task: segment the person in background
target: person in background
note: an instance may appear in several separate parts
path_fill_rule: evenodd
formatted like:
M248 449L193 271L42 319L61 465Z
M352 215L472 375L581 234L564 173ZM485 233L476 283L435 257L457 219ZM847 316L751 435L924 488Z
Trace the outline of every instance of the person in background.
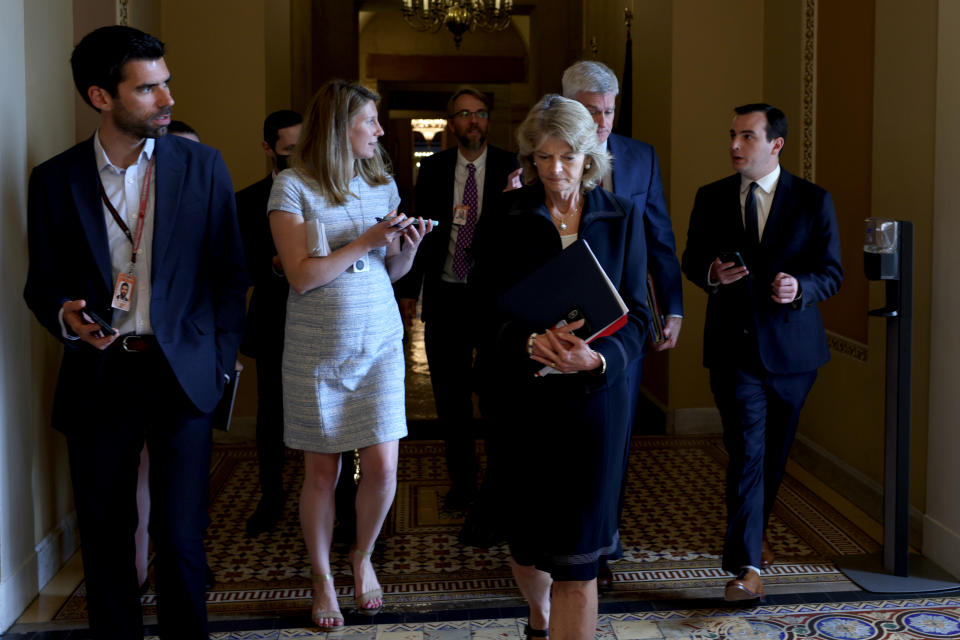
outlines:
M272 233L291 290L288 303L283 358L284 439L287 446L304 451L305 473L300 499L300 516L309 557L314 591L312 617L316 625L327 632L343 625L329 559L335 511L334 498L343 451L359 450L361 474L356 501L356 542L350 553L357 612L373 616L383 606L383 593L371 561L374 545L396 491L398 439L406 435L404 375L403 327L391 283L408 273L423 236L433 227L430 223L414 222L396 211L400 201L396 185L388 170L388 158L377 140L383 135L377 112L378 95L361 85L335 80L324 84L311 101L290 170L281 172L274 181L268 206Z
M283 514L285 499L283 472L286 450L283 441L282 359L287 300L289 288L270 229L267 206L274 179L284 169L301 133L303 116L293 110L279 110L268 115L264 121L261 146L272 166L271 172L261 180L236 193L237 209L248 269L254 284L248 310L246 331L240 347L241 353L257 360L257 410L256 433L258 470L261 496L255 509L246 522L246 534L252 537L273 529Z
M448 101L448 129L456 139L457 146L423 159L419 168L415 193L416 214L424 218L437 220L444 231L426 236L409 275L397 282L396 289L401 313L408 327L416 315L417 300L423 288L422 317L425 324L424 338L438 418L443 431L447 468L453 485L443 500L446 509L463 511L468 507L477 493L478 468L473 429L473 392L474 332L467 281L472 263L472 240L475 228L486 207L494 207L506 178L517 166L516 155L486 143L491 107L489 97L475 89L465 87L456 91Z

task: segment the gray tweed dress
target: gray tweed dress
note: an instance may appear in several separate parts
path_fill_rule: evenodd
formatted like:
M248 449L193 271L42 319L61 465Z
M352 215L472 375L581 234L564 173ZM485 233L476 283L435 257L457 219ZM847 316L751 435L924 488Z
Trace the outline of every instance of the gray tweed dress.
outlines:
M288 299L282 370L285 445L310 452L335 453L395 440L406 436L404 380L405 370L402 346L402 323L385 263L385 246L368 254L368 270L356 272L349 268L327 284L300 295L291 291ZM395 182L370 188L359 176L350 182L351 196L345 206L329 206L320 195L317 183L287 169L275 178L267 210L284 210L323 223L331 252L343 247L399 205L400 200Z

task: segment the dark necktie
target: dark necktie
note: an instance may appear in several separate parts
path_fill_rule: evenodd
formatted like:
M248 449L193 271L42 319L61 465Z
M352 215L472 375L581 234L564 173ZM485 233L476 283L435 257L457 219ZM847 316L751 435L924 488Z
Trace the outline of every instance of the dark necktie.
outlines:
M477 220L477 211L478 197L477 186L475 176L476 168L472 163L467 165L468 175L465 183L462 202L468 209L465 223L461 225L458 231L453 263L453 269L459 279L465 279L470 269L472 261L468 254L473 238Z
M749 191L745 200L744 209L744 224L746 240L745 245L746 251L752 254L759 248L760 240L757 205L755 193L758 186L757 182L751 182L749 186Z

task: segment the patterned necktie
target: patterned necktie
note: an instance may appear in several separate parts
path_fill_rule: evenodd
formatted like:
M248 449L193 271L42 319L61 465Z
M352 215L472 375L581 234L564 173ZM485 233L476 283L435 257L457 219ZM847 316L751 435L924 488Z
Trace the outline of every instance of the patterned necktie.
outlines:
M472 261L468 255L474 234L477 220L477 209L478 199L477 186L475 177L476 167L472 164L467 164L468 174L464 187L462 204L466 206L468 210L465 223L460 226L458 231L453 264L453 268L456 275L461 280L465 279L470 269Z
M760 240L757 205L755 191L759 185L755 182L751 182L749 186L749 191L745 200L744 209L745 219L744 224L746 240L745 247L749 253L754 254L759 247Z

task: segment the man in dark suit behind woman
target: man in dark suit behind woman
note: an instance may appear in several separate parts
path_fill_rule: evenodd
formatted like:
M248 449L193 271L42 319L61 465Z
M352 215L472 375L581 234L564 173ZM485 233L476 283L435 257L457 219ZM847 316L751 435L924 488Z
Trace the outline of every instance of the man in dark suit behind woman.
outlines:
M135 497L140 453L146 441L150 457L151 533L154 544L160 637L193 640L207 637L204 534L207 526L208 476L212 443L211 416L233 371L242 331L246 275L230 176L217 150L167 134L173 104L162 42L145 33L122 25L97 29L80 40L71 58L75 83L83 99L100 114L99 128L91 138L34 168L30 180L28 203L29 270L23 297L41 324L65 345L51 421L66 437L83 552L89 623L95 638L140 638L144 634L133 549L138 510ZM129 282L129 310L112 304L123 282ZM92 320L93 312L117 328L113 332Z
M263 124L262 148L271 161L272 169L268 176L236 193L237 210L248 268L254 286L248 310L247 326L240 349L243 354L257 360L257 392L258 396L256 434L261 499L246 524L247 536L255 536L272 529L281 517L285 500L282 477L285 455L283 436L283 419L281 369L287 301L289 285L281 267L268 222L267 205L274 177L287 166L287 160L299 138L302 126L302 115L292 110L279 110L268 115Z
M800 410L820 368L830 357L818 303L837 293L842 280L839 234L831 195L823 189L782 169L778 161L788 133L784 112L762 102L737 107L730 131L730 154L736 174L702 187L695 198L682 265L686 277L709 294L704 340L704 365L709 369L712 390L723 422L724 442L729 455L726 484L727 521L722 568L738 576L727 584L724 595L726 600L751 600L764 597L761 570L775 561L765 531L797 429Z
M470 504L477 493L478 465L474 450L472 384L475 332L472 326L472 308L466 283L472 265L471 242L474 228L479 218L493 209L509 175L518 165L515 155L486 143L491 105L488 96L474 89L462 88L450 98L448 127L458 145L422 160L415 190L415 209L418 216L439 221L439 231L426 235L410 273L395 285L401 311L407 326L415 316L417 300L423 288L422 319L425 324L425 343L438 416L444 435L446 459L453 486L445 498L445 507L462 511Z

